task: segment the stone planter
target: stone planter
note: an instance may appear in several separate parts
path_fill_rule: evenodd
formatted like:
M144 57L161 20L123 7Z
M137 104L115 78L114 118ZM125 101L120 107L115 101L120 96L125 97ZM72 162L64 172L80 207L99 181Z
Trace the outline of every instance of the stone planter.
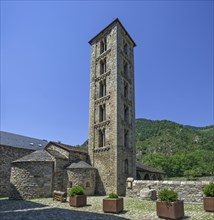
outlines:
M204 210L208 212L214 212L214 197L204 197L203 200Z
M170 202L162 201L158 201L157 200L156 205L157 216L161 218L174 219L178 219L184 216L184 206L183 201Z
M107 199L103 199L103 211L106 213L119 213L123 211L123 206L124 208L123 202L123 198L105 198Z
M86 206L87 202L87 196L85 195L73 195L75 196L70 196L69 198L69 202L70 206L75 207L79 207Z

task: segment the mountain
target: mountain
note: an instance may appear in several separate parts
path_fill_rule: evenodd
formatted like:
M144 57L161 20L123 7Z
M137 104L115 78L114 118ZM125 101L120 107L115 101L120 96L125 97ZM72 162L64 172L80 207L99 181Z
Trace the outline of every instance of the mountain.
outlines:
M136 153L137 161L141 162L145 165L153 167L159 170L165 171L168 177L185 177L190 178L204 176L214 175L214 125L203 127L198 127L183 125L167 120L158 120L136 119ZM78 146L79 148L87 150L88 140L82 146Z
M163 170L171 177L180 176L193 177L207 175L214 175L214 125L203 127L186 126L165 120L158 120L136 119L136 138L137 156L137 160L144 163L146 165Z

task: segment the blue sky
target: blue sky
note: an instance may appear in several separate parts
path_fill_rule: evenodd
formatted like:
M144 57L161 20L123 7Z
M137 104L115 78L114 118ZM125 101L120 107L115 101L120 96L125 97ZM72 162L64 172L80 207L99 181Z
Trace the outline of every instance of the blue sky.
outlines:
M88 138L89 110L90 46L87 42L116 18L120 20L137 44L135 51L135 84L136 118L143 118L157 120L167 119L182 124L197 126L213 125L213 1L201 1L1 1L1 130L38 138L62 142L74 145L83 143Z

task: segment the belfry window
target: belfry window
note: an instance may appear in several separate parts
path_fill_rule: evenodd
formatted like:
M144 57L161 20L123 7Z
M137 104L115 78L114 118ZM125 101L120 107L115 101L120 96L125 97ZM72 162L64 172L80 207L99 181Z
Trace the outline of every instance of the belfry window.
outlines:
M123 49L124 52L127 56L128 52L128 46L126 42L124 40Z
M107 69L106 64L106 59L102 60L100 62L100 75L104 74L105 73Z
M124 81L124 97L127 98L128 98L128 83Z
M106 96L106 80L102 80L101 82L100 80L99 87L99 98Z
M99 122L105 121L106 119L106 108L105 104L101 105L99 107Z
M124 121L128 123L129 121L129 110L127 105L124 105Z
M127 148L129 147L129 131L128 130L124 130L124 147Z
M123 68L124 76L128 77L128 66L127 62L125 62Z
M106 37L100 41L100 54L101 54L107 50L107 41Z
M125 159L124 164L124 170L125 174L128 174L128 159Z
M99 147L104 147L105 145L105 129L100 129L99 132Z

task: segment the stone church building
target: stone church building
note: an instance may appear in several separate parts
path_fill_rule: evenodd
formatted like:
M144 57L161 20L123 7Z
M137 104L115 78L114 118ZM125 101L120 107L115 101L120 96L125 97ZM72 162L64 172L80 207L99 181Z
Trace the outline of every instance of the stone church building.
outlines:
M114 192L120 195L124 196L126 192L126 180L128 177L139 178L146 176L146 172L149 173L149 169L141 164L136 164L135 127L134 70L134 48L136 44L118 19L116 19L89 41L91 48L90 89L90 104L89 133L88 152L60 143L54 142L50 142L41 150L33 151L33 152L13 161L11 165L10 186L10 198L17 199L43 197L51 197L53 190L65 191L73 185L80 185L85 189L87 195L92 195L96 194L103 195ZM157 171L153 169L151 177L161 178L161 172Z

